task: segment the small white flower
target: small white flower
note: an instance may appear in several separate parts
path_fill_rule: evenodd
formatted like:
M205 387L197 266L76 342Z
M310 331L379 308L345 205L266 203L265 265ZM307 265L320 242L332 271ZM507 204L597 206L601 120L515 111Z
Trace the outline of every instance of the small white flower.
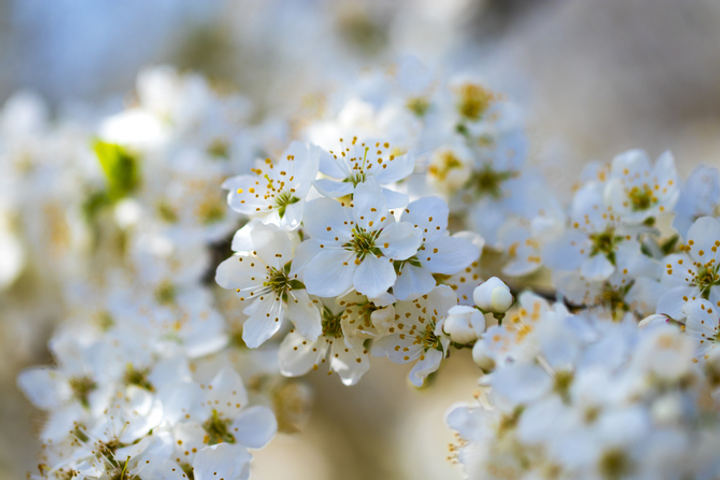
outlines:
M294 228L302 222L305 198L317 174L319 158L321 151L317 146L293 142L276 163L269 159L257 162L252 175L243 175L231 178L225 181L221 187L228 190L228 203L234 210L252 217L262 217L274 223Z
M510 307L514 300L509 288L506 284L496 277L492 277L476 287L473 293L473 299L478 307L486 311L496 313L505 313Z
M615 256L619 244L628 238L623 229L619 219L610 207L606 204L602 194L602 185L591 181L578 191L574 197L570 216L572 228L556 239L550 242L543 249L543 263L551 269L565 271L579 271L586 280L593 281L601 281L610 277L615 270Z
M170 407L177 406L184 422L176 425L173 432L177 444L176 450L178 457L192 463L193 467L202 472L214 464L217 472L222 468L231 468L235 475L229 478L239 478L238 464L232 467L225 462L233 462L233 458L241 460L246 470L251 457L247 452L248 448L263 448L277 433L277 422L273 413L268 407L258 405L248 406L248 395L242 380L236 371L228 367L223 367L207 385L187 384L178 388L175 397L183 401L167 402ZM222 458L212 458L216 452L223 451ZM229 446L220 448L223 443ZM206 464L203 459L212 461ZM201 478L214 478L209 475Z
M314 213L305 217L304 230L311 238L298 247L298 256L306 257L304 279L309 293L323 297L334 297L347 292L351 287L369 297L378 297L394 285L397 277L393 263L398 260L406 260L416 253L423 239L412 225L406 222L396 222L392 213L388 211L381 187L374 178L370 177L356 187L352 207L345 207L335 200L322 198L309 203L308 208Z
M687 238L689 228L699 218L703 216L717 216L720 211L720 172L715 168L700 165L694 169L684 183L675 209L675 216L673 224L683 238Z
M394 295L401 300L411 299L430 292L437 283L434 275L452 275L466 268L479 257L480 251L472 242L464 238L448 235L447 228L449 210L447 205L441 198L434 197L424 197L409 204L402 213L401 221L412 224L423 240L416 255L396 264L398 278L393 288Z
M220 264L216 273L216 282L224 288L235 289L241 302L247 302L243 312L249 316L243 327L243 340L251 348L256 348L277 332L280 327L285 314L293 321L298 331L308 338L314 340L321 334L321 324L319 311L309 298L304 286L298 279L298 275L293 268L293 242L287 232L275 225L254 221L237 233L235 246L251 251L237 254Z
M461 145L456 146L450 146L437 149L432 153L427 172L429 183L441 192L450 194L454 193L466 184L472 173L472 168L474 161L472 154L469 150Z
M702 217L696 220L688 232L687 244L680 247L683 253L668 255L663 261L667 270L661 279L667 290L658 301L656 313L664 313L677 320L684 318L683 307L690 300L704 298L715 304L720 301L720 222L712 217Z
M416 386L422 386L427 375L437 370L442 360L446 355L450 340L442 331L443 323L451 307L456 305L457 299L452 289L446 286L438 286L428 294L412 301L403 301L395 304L396 324L388 330L389 335L374 342L372 348L372 356L385 356L395 363L407 363L412 361L419 360L413 367L410 374L410 381Z
M695 350L694 357L695 361L704 362L717 347L720 342L720 308L704 299L698 299L687 302L683 308L683 312L687 316L686 321L686 334L691 338L695 345Z
M452 341L462 344L466 344L476 340L485 331L485 319L483 314L475 308L461 305L456 305L449 310L443 328L444 332L449 335Z
M606 185L604 194L607 203L617 215L627 222L637 224L641 223L651 217L656 217L662 213L671 211L677 202L680 194L679 179L672 154L668 152L663 153L653 167L646 152L642 150L631 150L616 156L613 160L609 179Z
M415 159L412 154L396 151L388 142L368 140L367 142L359 142L355 136L349 145L340 140L340 146L338 151L332 150L328 153L323 152L320 157L320 172L336 180L324 179L315 180L314 185L319 192L326 196L335 198L353 194L358 186L372 176L380 185L388 185L396 183L407 177L412 173L415 166ZM407 196L383 187L381 192L386 196L388 208L398 208L407 204Z
M329 302L322 306L322 322L323 334L315 341L310 341L298 334L293 332L287 335L280 346L278 354L281 374L292 377L303 375L312 369L317 370L320 364L325 363L329 352L329 375L334 371L338 373L345 385L355 385L370 368L369 354L364 345L365 339L351 336L344 308Z

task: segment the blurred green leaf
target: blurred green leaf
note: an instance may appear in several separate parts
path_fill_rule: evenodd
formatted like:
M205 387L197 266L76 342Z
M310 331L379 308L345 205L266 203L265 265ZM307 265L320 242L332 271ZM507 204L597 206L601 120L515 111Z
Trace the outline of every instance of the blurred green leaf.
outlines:
M93 148L106 176L108 184L107 195L108 200L113 203L121 199L133 191L139 184L140 179L139 170L139 166L137 158L119 145L98 140L93 141Z

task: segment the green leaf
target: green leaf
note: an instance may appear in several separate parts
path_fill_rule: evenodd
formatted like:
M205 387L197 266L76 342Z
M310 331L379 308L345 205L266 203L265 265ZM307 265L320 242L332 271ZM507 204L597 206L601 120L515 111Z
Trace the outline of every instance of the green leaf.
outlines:
M96 154L106 176L108 188L107 189L107 198L113 203L121 199L136 189L139 184L140 177L139 172L139 163L137 158L119 145L98 140L93 141L93 149Z

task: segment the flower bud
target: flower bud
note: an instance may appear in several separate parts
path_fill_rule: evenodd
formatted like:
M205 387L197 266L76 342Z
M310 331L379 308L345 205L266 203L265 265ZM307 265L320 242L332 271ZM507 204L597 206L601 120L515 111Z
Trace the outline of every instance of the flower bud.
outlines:
M485 372L489 372L493 370L495 366L495 362L487 353L487 348L486 344L482 341L478 341L473 348L472 354L474 362Z
M453 341L461 344L465 344L475 340L485 331L485 319L482 313L473 307L459 305L451 308L445 321L442 329L448 334Z
M476 287L473 293L473 299L477 306L483 310L495 313L505 313L510 307L514 300L509 288L505 283L496 277L492 277L485 282Z

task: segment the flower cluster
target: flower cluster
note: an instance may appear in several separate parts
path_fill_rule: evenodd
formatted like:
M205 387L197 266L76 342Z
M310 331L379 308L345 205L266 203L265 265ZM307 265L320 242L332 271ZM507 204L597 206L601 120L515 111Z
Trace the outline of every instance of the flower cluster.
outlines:
M529 478L607 479L622 478L713 478L720 466L714 453L720 444L716 405L711 398L718 399L718 384L716 375L705 375L693 362L693 344L677 326L659 322L640 330L631 315L618 322L608 321L599 310L573 314L560 304L551 304L530 292L519 298L519 307L502 327L492 327L474 349L474 357L490 373L482 377L475 404L456 407L448 413L447 424L458 433L458 443L451 446L451 457L461 462L470 478L524 479ZM715 373L717 364L708 368Z
M282 379L277 365L277 344L257 352L248 352L239 335L240 327L227 313L227 300L206 280L215 266L214 249L238 228L240 218L226 208L222 182L246 165L262 144L245 135L261 138L262 126L248 127L249 102L239 96L220 96L199 76L179 74L165 67L144 71L138 78L135 105L112 115L83 123L71 116L54 122L42 116L42 103L22 93L9 101L3 113L9 119L26 118L3 137L2 168L9 187L3 190L3 204L15 222L8 222L9 237L3 286L9 289L21 288L39 274L43 279L36 296L53 291L65 319L48 343L54 366L28 368L18 376L18 386L46 416L40 435L43 445L37 478L69 479L148 478L242 479L248 477L252 450L263 447L279 430L292 431L307 409L295 386ZM12 238L29 238L37 242L20 242Z
M526 165L529 147L519 108L476 76L439 75L413 58L402 58L390 70L368 70L338 90L328 89L323 108L261 115L244 96L219 94L204 78L163 67L141 72L131 105L109 115L67 117L51 123L38 99L22 94L10 100L1 115L0 288L11 289L38 276L51 285L66 318L49 343L55 366L26 369L17 384L47 417L41 432L44 446L38 478L128 479L133 478L247 479L252 449L263 447L279 431L294 431L304 415L307 391L284 377L298 377L321 368L355 386L380 357L411 366L409 382L420 388L454 350L470 350L481 375L477 405L453 409L447 423L461 435L453 454L472 478L712 478L720 468L713 453L720 443L717 419L720 369L720 173L711 167L698 167L683 185L669 151L653 162L643 150L626 151L607 163L589 163L566 209L537 170Z

